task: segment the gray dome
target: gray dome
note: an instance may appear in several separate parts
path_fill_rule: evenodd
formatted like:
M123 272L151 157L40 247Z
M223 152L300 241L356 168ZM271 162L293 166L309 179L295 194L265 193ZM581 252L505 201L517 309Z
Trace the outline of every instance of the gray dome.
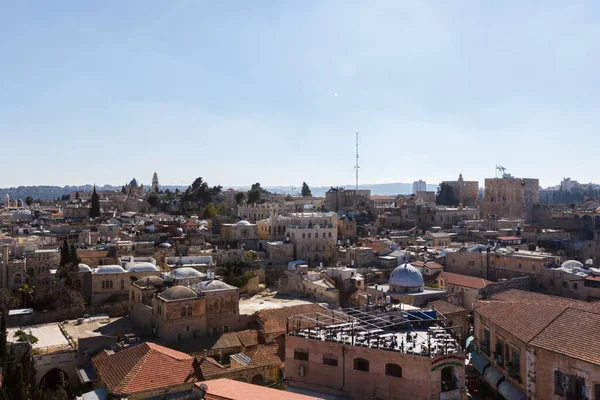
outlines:
M160 277L154 276L150 276L139 279L137 282L136 280L136 285L140 287L146 287L159 286L163 284L165 282Z
M198 278L203 278L207 276L206 274L200 272L193 268L189 267L182 267L172 270L169 274L169 278L179 280L183 279Z
M170 248L171 246L172 245L166 242L163 243L161 243L156 247L163 248Z
M423 291L424 281L421 272L410 264L406 263L395 268L390 275L389 282L390 290L395 291L405 292L412 291Z
M136 263L129 267L127 269L128 272L151 272L158 271L158 268L153 264L149 262L139 262L141 263Z
M160 297L166 300L177 300L188 299L197 297L197 293L193 290L187 287L183 286L174 286L159 294L159 298Z
M236 223L236 226L250 226L251 224L251 223L245 220L241 220Z
M107 266L102 266L98 268L95 272L97 274L107 274L122 273L126 273L126 272L121 266L117 265L105 265Z
M79 272L92 272L92 270L88 265L81 263L77 266L79 267Z
M207 281L201 282L194 286L195 290L199 292L211 291L213 290L236 289L236 287L229 285L224 282L217 280L211 280Z

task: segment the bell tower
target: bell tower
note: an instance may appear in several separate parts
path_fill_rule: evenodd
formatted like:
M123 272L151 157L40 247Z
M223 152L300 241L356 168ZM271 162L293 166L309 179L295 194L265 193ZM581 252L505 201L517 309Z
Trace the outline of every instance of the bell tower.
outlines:
M156 172L154 172L152 180L152 187L151 189L152 193L157 193L159 190L159 184L158 177Z

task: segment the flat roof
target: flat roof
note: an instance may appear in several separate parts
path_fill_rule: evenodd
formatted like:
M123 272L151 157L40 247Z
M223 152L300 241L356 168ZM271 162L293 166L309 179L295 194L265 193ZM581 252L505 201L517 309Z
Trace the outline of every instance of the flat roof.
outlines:
M38 338L38 342L32 344L33 349L46 349L48 352L59 351L72 348L69 342L61 330L58 323L16 327L7 329L7 341L13 343L18 343L18 337L14 335L19 329Z
M129 317L124 317L110 318L106 315L98 315L83 319L83 323L79 324L77 320L70 320L63 324L63 329L75 340L82 338L86 338L100 336L115 336L119 334L122 336L133 332L132 324Z
M266 296L256 295L252 297L244 299L240 299L239 304L239 314L251 315L258 311L270 309L276 309L298 305L315 304L312 302L292 297L286 298L271 296Z

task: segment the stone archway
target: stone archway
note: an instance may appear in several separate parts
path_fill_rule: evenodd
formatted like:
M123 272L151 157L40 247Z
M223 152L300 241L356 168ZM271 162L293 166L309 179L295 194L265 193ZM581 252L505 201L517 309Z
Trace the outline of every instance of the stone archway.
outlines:
M251 382L253 384L260 385L264 385L264 378L262 375L258 374L252 377Z
M42 390L56 390L60 385L62 380L64 380L65 387L67 391L69 391L70 385L68 374L63 370L59 368L53 368L46 373L41 379L39 383L39 388Z

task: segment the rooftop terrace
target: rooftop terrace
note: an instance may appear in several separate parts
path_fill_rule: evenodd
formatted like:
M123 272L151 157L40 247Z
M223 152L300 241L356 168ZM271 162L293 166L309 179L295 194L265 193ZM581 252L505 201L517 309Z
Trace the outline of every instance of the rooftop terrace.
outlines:
M450 329L441 323L435 310L385 311L365 311L358 309L346 309L342 311L327 311L296 315L288 319L288 334L305 338L346 344L350 345L380 349L427 357L436 357L442 355L463 352L462 347Z

